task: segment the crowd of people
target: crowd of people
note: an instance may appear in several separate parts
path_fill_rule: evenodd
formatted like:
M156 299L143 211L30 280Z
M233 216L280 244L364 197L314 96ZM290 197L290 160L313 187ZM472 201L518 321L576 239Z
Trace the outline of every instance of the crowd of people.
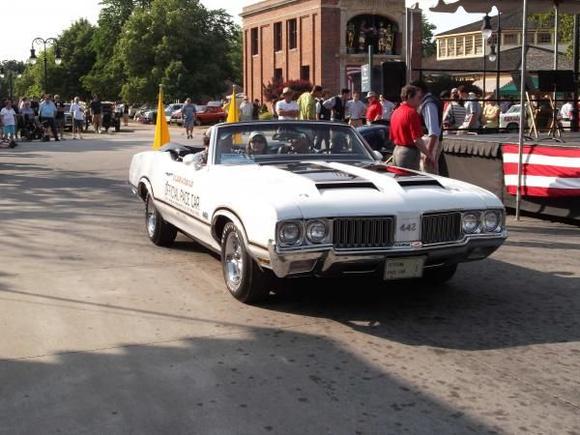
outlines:
M128 105L123 103L112 103L111 112L104 115L104 106L99 97L95 95L89 104L83 103L79 97L73 98L71 102L67 103L58 95L45 94L42 98L30 97L22 97L16 102L9 98L0 103L0 146L15 148L21 139L26 140L40 139L44 141L59 141L64 139L67 115L70 117L70 128L72 132L72 139L82 139L82 133L87 130L91 124L95 133L100 133L109 129L111 121L107 117L117 117L123 120L124 124L128 126Z
M438 174L439 145L442 133L442 124L443 108L440 101L431 94L423 82L416 82L411 86L403 88L401 96L401 104L396 104L383 96L371 91L366 94L366 103L361 97L360 92L344 89L337 95L332 95L320 86L314 86L311 91L304 92L298 96L288 87L283 89L281 97L274 105L274 114L280 120L322 120L347 123L356 128L364 125L381 124L389 126L391 139L395 145L394 160L397 165L412 169L422 169Z
M366 94L367 104L361 98L361 94L357 91L352 92L348 89L344 89L337 95L332 95L320 86L314 86L311 91L304 92L296 98L295 92L289 86L283 89L280 99L274 103L274 115L281 120L321 120L346 122L352 126L359 127L364 124L381 123L388 124L395 105L392 101L388 101L384 96L371 91Z

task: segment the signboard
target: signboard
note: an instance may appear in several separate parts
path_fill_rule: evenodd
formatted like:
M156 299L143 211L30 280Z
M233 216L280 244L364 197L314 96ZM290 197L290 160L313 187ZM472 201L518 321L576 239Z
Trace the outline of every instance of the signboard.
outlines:
M364 92L370 92L371 90L371 70L368 64L366 64L361 66L361 91Z

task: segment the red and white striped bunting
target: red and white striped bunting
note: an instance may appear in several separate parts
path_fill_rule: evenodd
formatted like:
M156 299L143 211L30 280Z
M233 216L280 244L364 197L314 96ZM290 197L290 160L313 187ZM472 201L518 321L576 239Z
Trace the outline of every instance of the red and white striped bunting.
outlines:
M580 197L580 147L554 147L539 145L525 145L523 151L523 165L521 193L524 196L549 197ZM508 194L516 195L518 179L518 145L506 144L502 146L503 156L504 178Z

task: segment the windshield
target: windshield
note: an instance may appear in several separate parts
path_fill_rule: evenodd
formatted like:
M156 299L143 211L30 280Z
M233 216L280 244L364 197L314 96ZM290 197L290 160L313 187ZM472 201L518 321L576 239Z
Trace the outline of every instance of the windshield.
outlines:
M215 150L215 164L245 164L300 160L352 161L373 160L369 151L351 127L341 124L304 122L290 123L257 123L227 126L220 127L217 131L218 135Z

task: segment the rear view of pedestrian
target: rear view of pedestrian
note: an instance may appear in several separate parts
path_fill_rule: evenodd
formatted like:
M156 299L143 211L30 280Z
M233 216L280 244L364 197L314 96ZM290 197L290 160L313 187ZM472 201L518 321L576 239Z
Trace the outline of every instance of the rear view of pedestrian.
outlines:
M102 102L96 94L90 104L90 109L92 121L93 126L95 133L100 134L101 132L102 118Z
M193 131L195 122L196 112L196 107L192 102L191 98L187 98L184 104L181 109L182 118L184 127L186 132L187 139L193 139Z
M77 132L78 134L78 139L82 139L82 133L85 120L85 115L83 107L80 105L80 101L79 97L75 97L73 102L70 107L70 110L73 122L72 131L73 136L73 140L77 139Z

